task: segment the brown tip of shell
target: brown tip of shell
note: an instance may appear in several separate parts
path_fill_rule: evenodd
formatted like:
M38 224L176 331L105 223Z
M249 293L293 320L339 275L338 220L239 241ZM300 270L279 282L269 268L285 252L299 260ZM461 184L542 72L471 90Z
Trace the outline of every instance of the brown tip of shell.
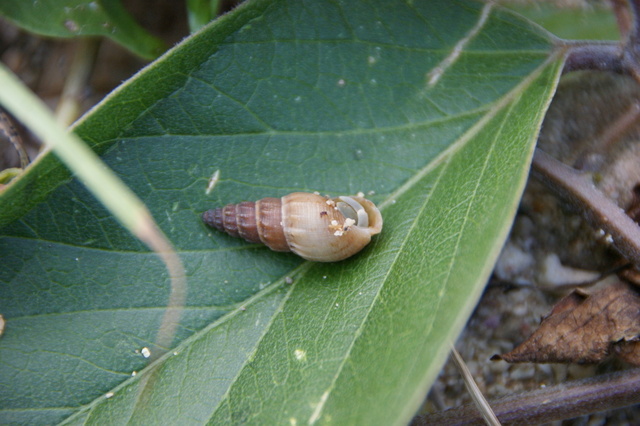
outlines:
M221 211L220 207L215 209L207 210L201 216L204 223L219 230L224 231L222 222L220 219L221 215Z

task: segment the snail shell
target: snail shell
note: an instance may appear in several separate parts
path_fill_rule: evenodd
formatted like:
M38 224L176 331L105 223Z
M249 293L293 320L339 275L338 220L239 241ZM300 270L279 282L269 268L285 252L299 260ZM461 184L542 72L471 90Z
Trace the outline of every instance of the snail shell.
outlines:
M255 202L244 202L206 211L202 216L203 222L234 237L240 237L249 242L266 244L273 251L290 251L308 260L322 262L331 262L345 259L357 253L370 242L371 236L381 232L383 222L380 212L372 202L364 198L344 196L330 198L311 193L296 192L280 198L264 198Z

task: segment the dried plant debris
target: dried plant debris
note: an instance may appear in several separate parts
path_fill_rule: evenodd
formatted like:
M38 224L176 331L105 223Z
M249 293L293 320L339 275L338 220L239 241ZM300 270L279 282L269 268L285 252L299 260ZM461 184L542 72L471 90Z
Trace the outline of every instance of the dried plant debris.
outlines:
M23 145L22 139L8 114L0 107L0 153L4 153L0 157L0 170L11 167L17 167L18 165L22 168L24 168L28 165L29 161L28 155ZM15 152L18 156L19 164L16 160L12 160L13 154L8 148L4 146L7 143L11 144L15 150ZM4 154L6 152L7 160Z
M558 160L591 178L595 187L637 221L640 217L640 105L640 85L634 78L608 73L588 71L567 74L561 81L545 118L538 141L538 147ZM507 244L497 264L496 276L504 281L522 284L532 284L549 290L558 285L584 282L583 273L606 273L620 264L621 257L611 244L611 236L589 225L566 199L556 197L544 184L530 178ZM556 262L559 268L549 269L550 261ZM574 277L566 277L570 272L578 272Z
M598 363L612 354L634 365L640 365L640 343L638 339L640 335L640 294L638 288L622 280L618 280L612 284L589 295L581 291L575 291L559 301L548 316L542 320L539 328L525 341L509 353L492 356L492 360L504 360L511 363L520 362L551 363Z

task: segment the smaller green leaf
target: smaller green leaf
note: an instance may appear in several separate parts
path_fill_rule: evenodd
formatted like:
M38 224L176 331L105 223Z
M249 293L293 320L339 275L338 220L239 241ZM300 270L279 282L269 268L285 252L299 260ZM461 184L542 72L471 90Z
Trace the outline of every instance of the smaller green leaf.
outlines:
M9 168L1 171L0 172L0 184L6 184L10 182L11 180L20 175L23 171L21 168Z
M187 11L190 31L195 32L217 16L220 4L220 0L187 0Z
M26 1L0 0L0 14L24 29L43 35L56 37L99 36L105 36L117 42L141 57L152 59L164 51L166 47L162 41L147 32L139 26L118 0L96 0L92 1L78 0L42 0Z

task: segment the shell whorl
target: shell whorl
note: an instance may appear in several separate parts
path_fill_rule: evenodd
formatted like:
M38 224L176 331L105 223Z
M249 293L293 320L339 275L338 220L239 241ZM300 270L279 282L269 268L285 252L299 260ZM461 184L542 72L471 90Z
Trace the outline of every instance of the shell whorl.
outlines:
M223 207L206 211L202 217L204 222L234 237L242 238L248 242L265 244L274 251L290 251L282 228L282 202L280 198L264 198L255 202L243 202L236 204L230 204Z
M358 252L371 241L371 236L379 233L382 228L382 218L379 211L372 202L361 197L343 197L329 198L316 194L299 192L287 195L281 198L264 198L255 202L244 202L206 211L202 217L204 222L235 237L240 237L250 242L261 242L276 251L291 251L308 260L326 262L342 260Z

